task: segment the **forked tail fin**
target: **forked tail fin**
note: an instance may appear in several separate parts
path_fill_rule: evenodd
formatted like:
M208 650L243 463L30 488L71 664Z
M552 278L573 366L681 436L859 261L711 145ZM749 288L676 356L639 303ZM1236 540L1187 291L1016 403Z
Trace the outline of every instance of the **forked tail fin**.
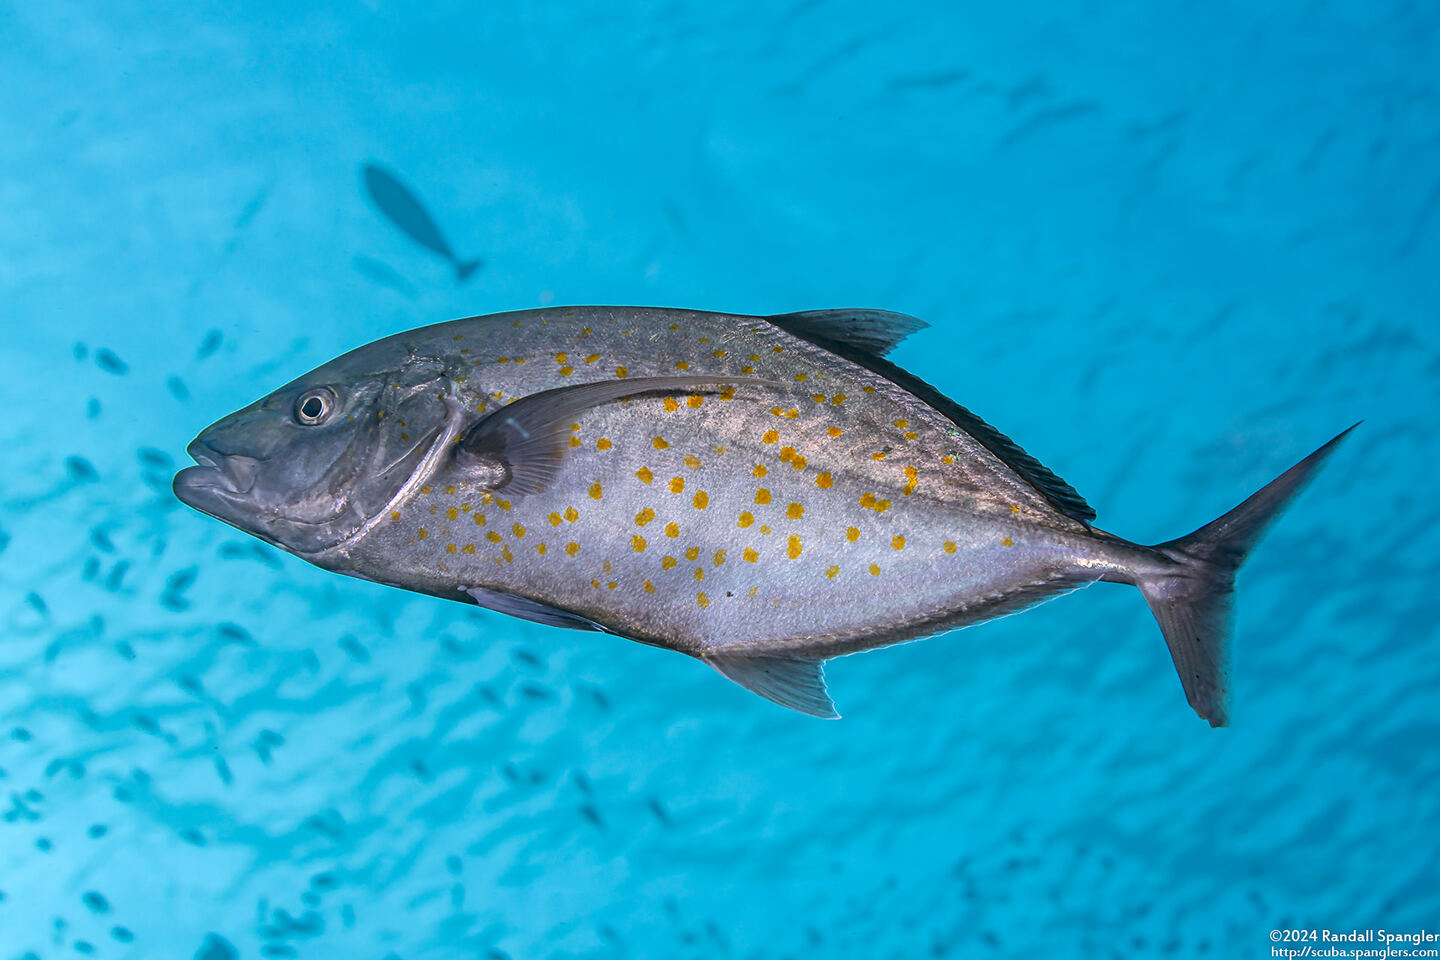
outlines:
M483 260L478 258L466 261L455 260L453 264L455 271L457 284L462 284L468 280L473 273L483 265Z
M1273 520L1282 512L1346 435L1358 425L1348 428L1229 512L1188 535L1156 546L1181 566L1166 572L1140 578L1138 584L1163 632L1190 705L1215 728L1228 722L1227 674L1232 595L1236 571Z

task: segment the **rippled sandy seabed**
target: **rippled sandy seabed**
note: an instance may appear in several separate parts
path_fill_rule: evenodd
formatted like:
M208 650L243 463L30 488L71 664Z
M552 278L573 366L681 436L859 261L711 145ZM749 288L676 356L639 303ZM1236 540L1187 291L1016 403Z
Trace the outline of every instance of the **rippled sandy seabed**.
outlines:
M58 2L0 4L0 716L0 958L792 958L1269 956L1272 927L1440 927L1436 498L1440 280L1440 9L1429 3L1111 4L720 3L251 4L174 9ZM1241 575L1232 729L1213 732L1187 709L1156 626L1133 590L1104 585L963 633L832 663L828 676L844 722L820 722L766 704L685 658L603 636L561 632L320 572L178 505L168 477L199 428L340 351L423 322L549 303L648 303L763 313L852 304L907 311L932 322L896 358L1008 432L1090 498L1106 528L1152 543L1207 522L1355 419L1367 419ZM366 162L392 170L422 197L460 256L486 260L468 284L376 213L360 185Z

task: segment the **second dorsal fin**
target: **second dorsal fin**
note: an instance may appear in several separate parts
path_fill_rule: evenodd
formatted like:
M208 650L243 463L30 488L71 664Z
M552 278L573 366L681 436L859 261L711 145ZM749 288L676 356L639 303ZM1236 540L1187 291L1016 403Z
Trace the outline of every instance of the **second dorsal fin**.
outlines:
M943 395L937 389L882 356L907 335L928 325L906 315L864 310L831 310L774 316L767 319L788 332L823 347L898 385L938 411L989 451L1063 514L1087 525L1097 516L1094 510L1075 489L1010 439L971 411Z
M909 315L872 309L828 309L776 315L765 318L770 322L794 335L813 342L818 340L829 342L819 344L827 347L834 343L844 344L882 358L908 336L928 326L925 322Z

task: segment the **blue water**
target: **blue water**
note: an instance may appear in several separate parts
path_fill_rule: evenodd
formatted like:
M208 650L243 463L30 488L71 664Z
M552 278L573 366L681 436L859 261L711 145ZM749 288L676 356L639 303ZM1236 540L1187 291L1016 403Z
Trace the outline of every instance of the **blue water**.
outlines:
M1436 612L1440 379L1440 8L1425 3L1106 4L728 3L152 5L0 3L0 545L0 957L607 958L1266 957L1275 927L1412 930L1440 924L1440 621ZM199 428L339 352L423 322L553 303L640 303L759 313L854 305L908 311L934 324L899 350L898 361L996 424L1087 495L1107 529L1152 543L1208 522L1355 419L1366 419L1241 574L1231 729L1213 731L1188 710L1156 627L1135 591L1104 585L966 632L834 662L827 673L843 722L820 722L766 704L687 659L611 638L552 630L323 573L177 504L168 477ZM468 282L385 220L362 191L363 164L382 164L416 190L459 255L486 261Z

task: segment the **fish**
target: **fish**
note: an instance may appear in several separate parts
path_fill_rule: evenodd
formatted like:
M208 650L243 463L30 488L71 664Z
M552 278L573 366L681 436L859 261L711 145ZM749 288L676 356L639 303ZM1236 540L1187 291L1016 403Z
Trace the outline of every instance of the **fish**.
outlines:
M1264 531L1350 432L1342 432L1228 513L1187 535L1152 546L1133 542L1094 526L1095 511L1070 485L985 421L884 357L927 324L907 315L863 308L752 316L664 308L580 306L543 308L449 321L397 334L344 353L204 429L186 449L196 464L175 474L172 490L182 502L327 571L480 607L550 626L603 633L688 655L765 699L815 717L838 718L822 669L828 660L974 625L1100 581L1136 586L1159 624L1190 707L1214 727L1227 724L1230 612L1236 572Z
M362 167L362 178L366 192L375 207L412 240L449 262L454 269L457 283L464 283L483 263L482 259L461 260L454 251L433 218L413 192L391 172L376 164L368 163Z

